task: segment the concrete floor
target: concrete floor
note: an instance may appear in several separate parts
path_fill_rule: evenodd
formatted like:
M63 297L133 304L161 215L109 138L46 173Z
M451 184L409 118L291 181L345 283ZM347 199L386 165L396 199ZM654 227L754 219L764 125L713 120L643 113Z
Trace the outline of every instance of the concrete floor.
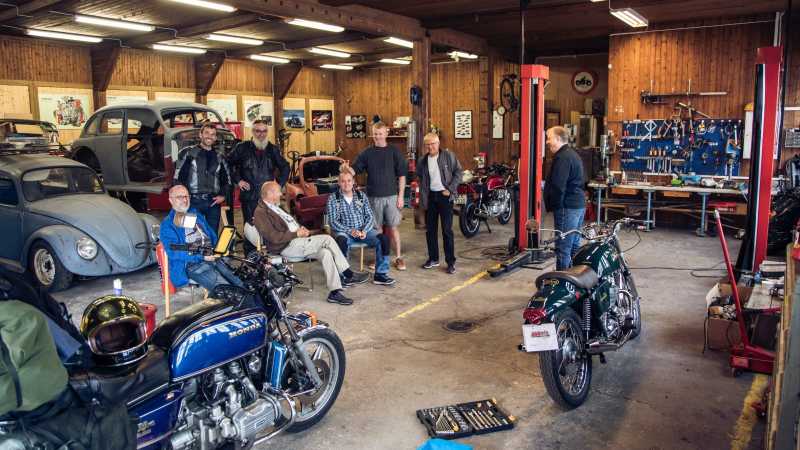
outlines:
M414 229L409 210L401 228L408 271L391 273L399 281L393 288L364 284L346 291L357 302L349 308L324 302L325 289L295 293L290 310L313 310L339 334L347 351L347 374L341 394L326 418L313 429L297 435L282 435L262 447L290 449L413 449L425 442L428 436L414 414L417 409L495 397L501 406L519 419L514 430L460 440L478 449L730 449L752 376L730 377L725 353L709 351L703 354L704 296L716 280L691 277L688 271L633 269L642 300L644 334L617 353L609 353L606 366L595 360L591 394L586 404L568 413L557 408L546 393L538 370L537 355L519 353L521 313L533 291L533 281L540 271L522 270L502 279L473 278L495 263L479 258L480 248L506 244L512 227L492 224L493 234L484 232L466 241L455 227L458 268L456 275L418 268L425 260L424 231ZM627 254L632 266L712 267L723 259L717 238L700 238L685 230L658 230L641 234L642 242ZM163 314L158 272L154 268L122 277L126 294L159 305L159 315ZM112 289L112 278L83 281L56 297L67 302L77 321L86 303ZM446 332L442 324L453 319L476 320L480 326L468 334ZM174 308L188 303L188 292L176 294ZM622 236L624 249L636 243L635 233ZM397 316L420 304L426 306L402 318ZM734 256L740 243L731 241Z

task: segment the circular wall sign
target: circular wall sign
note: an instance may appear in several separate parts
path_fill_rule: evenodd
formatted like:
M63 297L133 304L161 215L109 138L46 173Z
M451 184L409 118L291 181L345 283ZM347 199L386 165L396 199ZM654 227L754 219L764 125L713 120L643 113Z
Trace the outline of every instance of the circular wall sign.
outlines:
M584 95L589 94L595 87L597 83L597 75L593 72L583 70L585 71L579 71L574 74L572 78L572 88L578 93Z

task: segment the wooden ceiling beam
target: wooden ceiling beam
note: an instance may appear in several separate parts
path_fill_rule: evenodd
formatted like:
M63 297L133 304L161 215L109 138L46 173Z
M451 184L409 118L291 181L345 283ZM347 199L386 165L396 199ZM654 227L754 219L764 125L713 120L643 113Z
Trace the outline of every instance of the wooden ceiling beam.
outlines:
M302 65L299 63L291 63L274 66L273 79L273 86L276 100L281 100L285 98L290 88L302 69Z
M121 49L119 42L105 42L99 45L91 47L90 54L91 59L92 83L94 91L106 91L117 63Z
M63 0L33 0L14 7L10 7L6 10L0 13L0 23L14 20L23 16L29 16L41 12L59 4Z
M319 46L338 44L368 39L369 35L358 32L344 32L318 38L309 39L281 44L272 43L256 47L243 48L229 51L226 52L229 57L246 57L252 54L276 52L281 51L302 49Z
M210 90L225 60L225 55L220 53L208 53L194 58L195 73L196 95L198 98L206 96Z
M245 13L227 17L177 29L175 32L171 31L159 31L134 37L125 41L126 45L134 47L145 47L152 44L177 38L192 37L238 27L249 25L258 22L260 16L256 14Z
M450 29L441 28L443 29L430 29L429 34L432 43L447 46L459 50L478 55L488 55L489 48L486 40L477 36Z

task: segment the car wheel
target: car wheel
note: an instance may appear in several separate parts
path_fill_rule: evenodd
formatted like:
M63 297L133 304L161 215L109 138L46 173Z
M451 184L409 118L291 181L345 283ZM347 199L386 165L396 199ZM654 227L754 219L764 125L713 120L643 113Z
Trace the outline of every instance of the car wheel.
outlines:
M73 279L73 274L66 269L50 245L45 242L39 241L32 246L30 253L29 262L30 270L38 284L48 292L55 292L63 290L69 287Z

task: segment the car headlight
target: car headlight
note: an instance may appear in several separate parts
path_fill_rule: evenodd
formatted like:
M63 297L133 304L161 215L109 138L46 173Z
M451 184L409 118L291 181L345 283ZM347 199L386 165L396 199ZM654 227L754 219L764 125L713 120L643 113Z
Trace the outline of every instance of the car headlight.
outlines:
M149 232L151 241L152 242L154 243L158 241L160 237L160 224L156 223L157 224L151 224L149 228Z
M90 238L86 237L82 237L77 241L76 245L76 249L79 256L84 259L90 260L96 257L98 250L96 242Z

